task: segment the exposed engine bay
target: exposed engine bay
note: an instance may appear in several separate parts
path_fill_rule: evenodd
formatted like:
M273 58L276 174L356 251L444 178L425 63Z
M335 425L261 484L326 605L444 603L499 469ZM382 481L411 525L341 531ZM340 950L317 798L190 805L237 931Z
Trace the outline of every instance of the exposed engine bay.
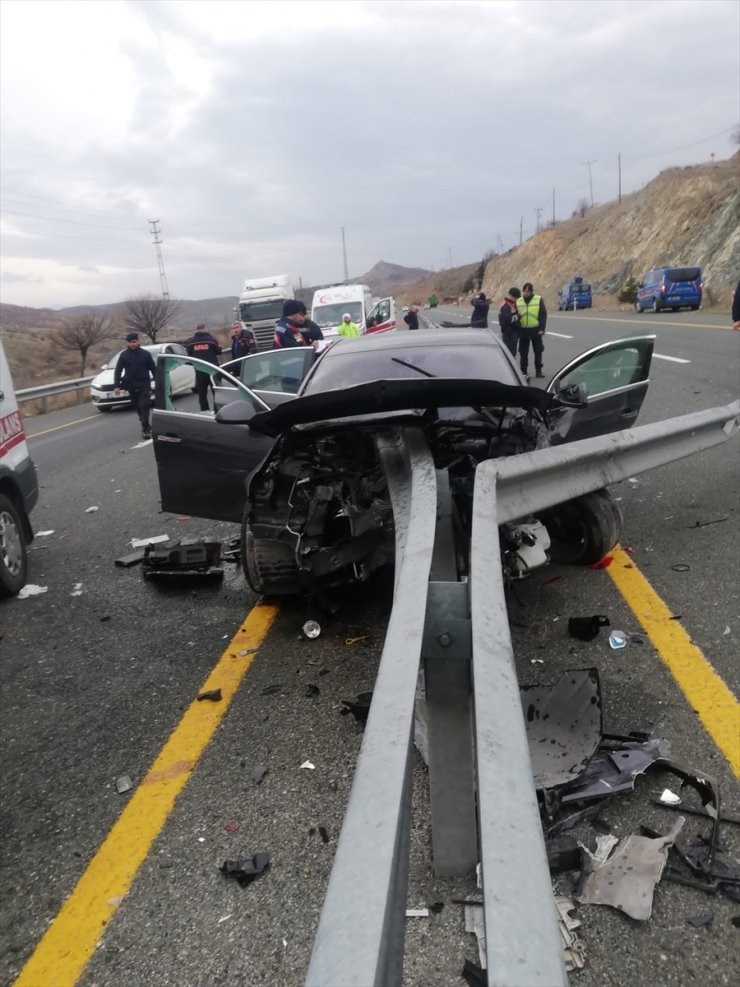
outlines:
M250 480L248 503L243 530L243 560L248 581L255 591L266 594L281 594L366 580L379 567L394 564L395 540L392 508L386 479L375 441L386 425L398 426L397 415L391 421L359 419L293 428L282 434L265 462ZM412 421L424 431L437 470L447 470L452 498L455 545L460 577L467 575L475 469L483 460L515 455L551 445L545 415L537 408L452 409L421 413ZM499 528L505 575L516 580L549 561L550 538L544 525L533 517Z

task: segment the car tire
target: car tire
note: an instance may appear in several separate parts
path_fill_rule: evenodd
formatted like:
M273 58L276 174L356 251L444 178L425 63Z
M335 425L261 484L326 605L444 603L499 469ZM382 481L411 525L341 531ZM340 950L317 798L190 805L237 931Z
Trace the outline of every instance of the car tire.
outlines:
M592 565L601 559L618 544L622 533L623 519L619 505L606 490L602 489L584 495L541 514L540 519L547 529L551 539L550 556L552 561L569 564Z
M99 412L103 413L107 413L111 411L111 405L94 405L95 409Z
M644 310L639 301L640 300L636 300L635 305L635 309L636 313L641 314L642 314Z
M257 593L268 596L300 593L302 586L293 548L286 542L273 539L255 537L245 518L242 525L241 542L241 554L242 566L248 585Z
M653 313L657 314L661 311L661 307L659 302L657 298L653 299L652 308Z
M691 311L695 311L699 310L700 306L698 305L693 305L691 306L690 307Z
M17 507L6 495L0 495L0 597L16 595L26 583L27 571L27 552L23 520Z

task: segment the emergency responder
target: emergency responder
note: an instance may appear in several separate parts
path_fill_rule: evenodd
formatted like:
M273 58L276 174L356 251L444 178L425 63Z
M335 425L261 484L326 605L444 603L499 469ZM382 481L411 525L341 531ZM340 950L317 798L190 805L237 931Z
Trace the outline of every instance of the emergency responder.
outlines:
M195 332L184 344L189 356L205 361L218 367L221 348L217 340L208 332L205 324L201 323L196 326ZM208 372L195 368L195 385L201 411L210 411L208 401L208 390L212 385L212 375Z
M155 365L151 352L140 347L139 335L135 332L130 332L124 337L128 348L120 353L114 372L114 393L118 395L123 387L130 395L132 404L139 416L142 432L142 438L149 439L151 435L149 416L151 405L151 381L155 376Z
M242 322L235 322L232 327L231 354L232 359L238 359L252 354L257 352L257 345L256 340L252 331L243 326Z
M471 318L471 327L487 328L490 303L486 297L485 293L481 291L473 297L471 304L473 307L473 312Z
M545 304L541 296L534 293L533 284L527 281L522 288L522 296L517 300L516 304L520 319L519 342L520 368L523 374L529 381L528 366L529 347L531 342L534 355L536 377L540 378L544 377L542 362L543 360L544 342L543 338L546 330L547 313Z
M355 338L360 336L359 327L353 322L349 313L343 313L342 320L338 328L339 335L346 338Z
M307 345L307 341L302 334L302 329L306 320L306 308L303 302L290 298L283 303L282 318L277 322L273 342L273 349Z

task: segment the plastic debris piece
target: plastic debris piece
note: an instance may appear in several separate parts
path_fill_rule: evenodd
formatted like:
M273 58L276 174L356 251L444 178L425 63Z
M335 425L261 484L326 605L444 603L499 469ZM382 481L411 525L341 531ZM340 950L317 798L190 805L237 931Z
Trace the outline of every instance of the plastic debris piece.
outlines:
M151 579L164 577L168 579L186 578L219 579L223 578L223 569L220 565L222 546L220 542L205 542L183 541L158 548L150 544L146 545L141 574L147 579Z
M75 583L73 586L73 590L71 591L70 596L76 597L82 595L83 589L83 583Z
M316 620L307 620L302 627L302 634L308 639L312 640L318 638L321 633L321 626Z
M319 824L318 831L322 841L322 843L327 844L329 841L329 835L327 830L325 826Z
M247 648L249 649L244 649L238 652L239 656L242 657L247 656L251 654L257 653L259 649L257 648Z
M484 912L482 900L480 903L469 901L464 904L464 917L465 931L476 935L479 953L479 957L480 967L485 971L487 962ZM483 983L488 982L485 979Z
M681 798L670 790L670 789L665 788L660 796L660 802L665 804L674 805L680 804Z
M573 836L557 836L546 840L546 849L550 873L559 873L565 871L580 870L582 866L582 853L581 848Z
M590 617L570 617L568 621L568 631L571 636L578 639L586 641L591 640L597 636L601 627L610 626L610 621L608 617L604 615L594 615Z
M568 897L555 897L554 901L561 939L565 967L567 972L571 972L577 969L581 969L585 964L585 949L583 944L572 931L581 926L581 921L570 914L576 906Z
M624 631L614 630L609 634L609 645L614 650L618 650L627 646L627 636Z
M228 823L224 825L224 830L228 832L235 832L239 830L239 824Z
M48 587L31 584L27 584L18 592L16 599L25 599L32 596L41 595L48 591Z
M320 688L314 684L310 683L306 685L305 696L308 698L317 698L320 694Z
M530 660L531 665L532 664L544 664L545 660L543 659L535 658Z
M116 791L120 794L127 792L133 788L133 784L129 775L123 775L116 779Z
M440 901L432 903L428 906L429 912L433 914L439 914L443 910L444 906L444 902Z
M587 875L581 892L575 899L582 903L608 905L639 921L645 921L651 917L653 892L665 869L669 847L673 845L685 822L684 817L679 817L669 833L654 839L634 834L622 842L605 862L595 865Z
M723 636L725 636L731 634L731 629L729 625L727 625L724 630L723 632Z
M686 922L694 928L708 927L712 925L714 918L714 914L704 914L696 916L688 917Z
M366 722L368 717L371 702L373 693L371 691L358 694L354 699L341 700L343 707L340 714L345 715L352 714L358 722Z
M263 817L267 817L275 812L275 806L267 806L259 808L259 815Z
M50 536L54 534L54 529L39 531L35 533L35 537L46 537Z
M169 536L165 534L166 535L160 535L143 538L131 538L131 546L133 549L138 548L143 548L149 545L163 543L169 541Z
M687 563L678 563L671 566L672 571L682 572L691 571L691 566Z
M99 510L99 506L91 506L86 509L85 508L85 513L89 513L88 514L96 512Z
M258 852L251 858L232 860L225 860L220 869L225 875L236 877L240 884L245 885L252 881L261 874L269 865L270 860L269 855L265 852Z
M605 555L602 559L595 563L589 566L590 569L595 570L603 569L609 567L613 561L613 557L609 555Z
M597 668L566 670L553 685L521 686L520 693L535 786L539 789L550 788L576 779L583 773L598 749L602 736L602 707L599 678Z
M129 567L142 561L144 557L144 548L139 548L129 553L114 560L114 565L121 567Z
M736 916L733 916L731 920L732 921L732 925L737 928L740 928L740 915Z
M417 909L407 909L405 913L407 917L429 917L429 912L428 908L419 908Z
M641 481L635 477L631 477L629 478L628 478L627 482L634 485L638 485Z
M205 691L197 696L197 701L199 702L205 700L217 702L222 700L222 693L220 688L217 689Z
M314 770L315 766L310 760L306 760L300 765L300 769L305 769Z
M230 919L231 918L233 913L219 917L217 924L220 924Z
M269 770L264 764L257 764L252 771L251 777L253 782L258 785L263 781Z
M711 520L707 521L701 521L697 520L694 525L688 526L691 528L698 528L714 524L723 522L729 519L729 516L723 516L716 519Z
M261 696L268 696L280 692L282 688L282 683L273 683L261 691Z

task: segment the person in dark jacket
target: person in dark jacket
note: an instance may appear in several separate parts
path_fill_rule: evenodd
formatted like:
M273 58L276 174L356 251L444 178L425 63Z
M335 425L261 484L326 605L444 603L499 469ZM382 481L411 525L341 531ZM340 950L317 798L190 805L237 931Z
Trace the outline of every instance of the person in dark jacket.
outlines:
M232 327L231 355L232 359L238 359L252 354L257 352L257 344L254 335L251 330L244 327L241 322L235 322Z
M151 352L141 348L138 333L130 331L125 338L127 347L119 356L114 373L114 393L118 395L123 388L130 394L132 403L139 417L142 431L142 438L147 439L151 437L149 418L151 403L151 381L155 376L155 365Z
M520 317L517 308L517 301L521 296L520 290L515 287L510 288L499 309L498 319L503 341L513 356L516 356L519 339Z
M404 317L404 321L408 326L409 330L419 330L418 313L418 306L414 305L411 305L407 313Z
M320 348L319 344L324 340L324 335L320 326L309 318L305 318L301 331L302 336L307 344L312 346L316 351Z
M471 327L478 327L487 328L488 324L488 315L490 304L484 292L482 291L472 298L471 304L473 307L473 312L471 318Z
M277 323L273 343L274 349L308 345L302 333L302 329L306 321L306 308L304 303L294 299L284 301L282 317Z
M208 332L205 323L197 324L195 333L184 344L189 356L203 360L218 367L221 348L217 340ZM212 375L207 372L195 369L195 385L199 401L200 411L209 411L208 396L208 390L211 385Z
M740 282L739 280L733 296L732 301L731 315L733 324L733 329L740 331Z
M520 317L520 333L519 350L521 371L529 382L528 365L529 348L531 343L534 355L536 377L544 378L543 366L544 336L546 328L547 312L544 301L540 295L535 294L532 282L527 282L523 284L521 297L516 302Z

